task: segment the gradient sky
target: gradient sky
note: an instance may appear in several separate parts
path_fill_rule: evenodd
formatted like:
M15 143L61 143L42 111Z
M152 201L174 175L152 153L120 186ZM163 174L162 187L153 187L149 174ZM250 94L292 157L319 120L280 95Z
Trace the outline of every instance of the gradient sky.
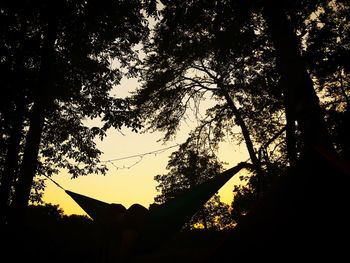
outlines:
M153 179L155 175L167 173L166 167L169 157L172 152L177 150L177 146L161 153L156 154L151 154L144 156L140 162L131 168L122 168L131 166L141 159L139 157L112 162L114 164L106 163L109 170L106 175L89 175L73 179L65 170L51 178L57 182L65 189L97 199L109 203L119 203L123 205L127 208L133 204L138 203L148 208L157 193L155 188L157 184ZM183 143L186 139L189 131L197 124L194 118L192 124L190 120L183 124L176 138L172 141L170 141L165 144L161 141L162 133L135 133L125 129L118 131L111 129L107 132L107 137L102 141L96 140L98 147L103 153L101 157L102 161L136 155L151 152L156 150ZM65 214L86 214L63 190L59 188L51 181L47 180L47 186L45 190L43 199L46 203L57 204L63 209ZM225 169L235 166L238 162L247 160L248 156L244 143L239 147L232 142L222 143L218 155L221 161L226 162ZM239 174L236 174L219 192L223 202L231 203L233 197L232 193L233 185L239 183ZM116 87L116 91L119 96L125 96L139 84L134 80L122 80L120 86ZM120 167L118 170L115 166Z

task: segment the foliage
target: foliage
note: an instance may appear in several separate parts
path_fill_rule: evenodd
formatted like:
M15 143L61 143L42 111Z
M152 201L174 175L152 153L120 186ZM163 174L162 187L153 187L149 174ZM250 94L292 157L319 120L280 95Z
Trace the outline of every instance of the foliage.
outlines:
M350 90L349 86L350 80L350 69L349 60L350 48L349 44L350 34L350 25L349 21L350 15L350 6L348 2L344 1L330 1L322 4L308 22L308 29L304 36L307 44L304 55L313 78L321 98L323 108L326 113L326 119L337 151L344 157L349 157L349 141L346 135L349 131L349 124Z
M171 154L167 167L169 173L155 176L155 180L159 183L156 188L159 193L155 198L155 204L162 204L174 198L182 193L189 191L194 187L214 177L214 176L222 171L222 164L218 161L216 156L205 147L197 147L195 140L190 137L184 144L180 145L179 150ZM233 224L229 212L229 207L220 201L220 197L216 194L205 204L203 208L194 215L186 227L192 228L201 226L207 229L220 229L232 227Z
M48 203L41 205L32 205L28 207L28 223L31 224L42 224L50 222L54 222L59 220L63 218L63 210L58 206L60 205L55 205Z
M146 41L148 34L147 23L141 11L144 4L151 16L155 12L152 8L153 1L119 1L109 0L102 3L98 1L71 1L59 0L55 1L37 1L33 3L26 1L3 1L1 5L1 40L0 44L1 54L1 69L6 77L0 81L5 90L6 97L1 97L3 102L0 115L1 120L8 129L4 130L4 138L12 136L11 116L16 114L18 108L25 108L25 114L20 115L24 122L24 128L20 131L24 135L38 123L32 120L36 108L41 109L40 115L44 117L44 127L41 133L35 135L41 142L39 157L38 174L51 175L64 168L75 177L92 173L105 173L107 167L99 165L99 157L101 153L96 147L94 140L98 135L102 140L108 128L113 127L119 129L124 125L135 131L140 128L140 122L131 109L127 99L120 99L111 95L111 90L118 84L123 76L135 76L137 66L140 61L135 46L142 41ZM88 128L84 121L88 119L101 118L103 127ZM22 149L32 139L21 140ZM21 162L25 158L21 152L17 152ZM44 189L40 182L34 190ZM40 194L34 198L40 200ZM15 172L18 177L18 166ZM22 170L30 170L23 166Z
M268 34L264 19L259 12L253 12L243 3L228 2L192 1L191 3L167 2L161 12L162 18L156 26L153 40L145 48L147 56L143 74L143 85L136 93L134 98L141 114L144 118L148 129L165 131L165 141L175 135L181 124L191 114L195 116L198 125L192 132L193 140L197 141L197 146L216 151L220 142L228 140L237 144L245 141L251 160L260 172L265 174L264 179L251 176L249 186L251 191L255 192L258 186L261 193L267 189L271 167L283 169L288 164L285 137L282 132L286 122L284 112L284 100L274 55L274 49ZM237 132L237 126L241 129L241 133ZM174 180L173 187L177 187Z
M231 210L229 205L222 202L219 195L215 194L204 206L202 210L198 211L192 218L188 225L191 228L201 228L213 230L217 230L232 229L235 225L236 220L233 220L230 212Z
M348 118L348 54L349 4L344 1L321 1L285 1L275 5L270 1L192 1L188 2L174 1L162 1L161 19L155 28L153 40L145 48L147 56L143 74L143 85L136 93L135 100L149 130L159 130L165 132L165 141L174 136L182 123L192 111L199 124L192 133L200 146L216 150L220 142L228 137L237 143L245 141L252 161L257 157L264 172L259 178L254 175L247 178L247 184L235 188L236 197L235 204L237 219L247 212L249 206L261 195L270 188L275 179L282 175L289 163L293 163L294 155L299 157L307 140L313 141L311 129L314 128L314 139L317 135L316 126L322 126L323 120L322 114L318 115L318 98L313 94L311 78L318 91L318 95L326 105L328 126L332 133L333 139L339 152L348 153L348 141L344 132L349 130ZM281 54L287 58L290 50L279 50L273 30L269 28L272 14L283 12L292 36L296 57L296 63L302 65L298 69L289 68L288 76L280 68ZM307 88L290 92L294 79ZM304 120L308 114L316 116L308 121L317 124L310 127ZM237 125L243 130L239 135L233 128ZM305 96L309 96L310 104L300 100ZM306 61L309 73L302 67ZM305 109L310 113L296 113ZM207 101L206 111L201 107ZM177 182L173 180L174 190L177 186ZM285 115L289 111L296 116ZM295 74L304 75L299 79Z

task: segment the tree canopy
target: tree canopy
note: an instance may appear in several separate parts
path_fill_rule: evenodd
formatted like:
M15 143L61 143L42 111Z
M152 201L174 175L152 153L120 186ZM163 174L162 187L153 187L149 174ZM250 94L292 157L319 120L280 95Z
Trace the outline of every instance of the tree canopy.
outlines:
M155 198L155 204L164 204L182 194L190 191L195 187L213 178L218 174L223 171L223 164L219 162L217 158L210 149L201 147L197 145L194 137L190 137L187 141L180 146L178 151L171 153L167 167L170 173L155 176L154 179L159 183L156 187L157 191L160 192ZM218 194L215 194L203 207L203 208L194 215L184 228L202 227L206 229L222 229L232 227L234 223L231 219L230 215L229 206L220 201Z
M175 135L189 111L193 111L200 125L194 130L198 145L214 149L227 135L239 142L232 128L236 125L241 129L240 139L244 141L255 169L246 186L235 188L236 198L233 205L236 209L234 217L238 219L255 209L258 215L273 220L277 220L273 213L287 214L284 223L291 224L298 208L306 213L308 220L313 220L322 213L321 205L317 204L314 213L307 211L306 204L315 196L321 197L320 187L327 187L320 182L328 178L329 170L334 169L331 174L339 174L343 183L347 181L342 172L349 170L336 161L342 156L346 158L349 144L343 133L348 130L348 66L346 60L348 56L349 4L344 1L265 1L163 1L160 19L155 28L153 40L145 47L147 56L143 70L143 84L136 92L134 98L149 130L164 130L166 141ZM276 206L274 211L265 206L266 212L255 208L261 201ZM334 202L344 203L346 198L334 189ZM199 104L206 100L211 101L206 112L201 111ZM277 191L280 201L270 199ZM303 229L304 223L296 224L294 229ZM294 193L298 193L300 199L292 201ZM282 185L288 189L282 194ZM326 158L322 165L319 158ZM283 200L290 205L283 207ZM165 184L163 189L170 189Z
M12 107L3 107L1 113L2 120L10 127L5 132L4 148L18 149L12 153L9 149L3 160L10 168L2 174L2 205L8 202L10 188L15 185L15 190L12 204L22 208L27 202L35 173L50 175L65 167L74 177L94 172L105 172L106 168L99 164L100 153L93 140L97 136L104 137L106 130L110 127L120 128L124 125L135 130L140 127L137 117L131 112L128 100L114 97L110 91L120 82L122 75L132 76L136 74L135 67L139 62L136 45L145 40L148 34L147 23L142 11L146 3L139 1L106 1L102 4L97 1L60 1L41 1L33 3L20 1L3 1L1 5L2 30L2 66L7 77L3 81L3 86L12 91L6 101ZM83 121L88 118L100 118L104 126L88 128ZM16 114L17 118L5 117ZM21 73L24 77L16 76ZM16 121L20 124L12 123Z

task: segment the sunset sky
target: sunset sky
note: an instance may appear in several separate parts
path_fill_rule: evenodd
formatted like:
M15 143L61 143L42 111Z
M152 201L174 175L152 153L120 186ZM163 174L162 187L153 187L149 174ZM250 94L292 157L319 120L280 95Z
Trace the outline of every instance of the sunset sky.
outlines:
M65 189L97 199L109 203L118 203L122 204L127 208L133 204L138 203L148 208L149 204L153 203L156 192L155 188L157 184L153 179L155 175L167 173L166 167L169 157L172 152L177 150L177 146L162 152L155 154L148 154L142 157L137 157L113 162L113 164L106 162L107 166L109 170L105 176L92 174L87 176L71 179L70 175L64 171L51 178L57 182ZM183 143L186 139L189 131L197 124L194 118L182 124L182 127L175 139L164 144L163 141L159 141L162 137L162 133L135 133L123 128L122 132L110 129L107 136L103 141L96 140L98 147L103 153L101 157L101 161L105 161L115 159L151 152ZM86 214L65 192L47 179L47 186L44 195L44 201L53 204L57 204L64 210L65 214ZM221 161L226 162L225 169L236 165L238 162L247 160L248 156L244 144L239 147L233 142L229 142L221 144L219 155ZM237 174L219 192L224 202L231 203L233 185L239 183L239 174ZM125 96L139 84L134 80L123 80L120 85L116 89L116 93L121 96ZM134 164L133 168L127 168Z

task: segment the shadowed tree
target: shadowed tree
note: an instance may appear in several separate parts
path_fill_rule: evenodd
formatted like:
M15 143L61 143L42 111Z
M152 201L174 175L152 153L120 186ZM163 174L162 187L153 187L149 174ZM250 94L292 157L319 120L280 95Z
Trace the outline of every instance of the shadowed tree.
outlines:
M262 13L267 25L270 36L275 48L276 53L277 66L283 81L283 90L286 101L286 110L291 117L290 122L297 121L301 132L304 145L306 151L314 151L316 147L320 147L329 152L333 152L333 148L331 143L330 138L325 126L324 117L319 104L319 100L315 92L312 81L300 53L300 48L301 44L294 31L285 13L291 5L284 3L277 4L270 1L265 1L263 5L263 9Z
M307 44L307 46L303 53L315 85L321 97L322 107L326 113L326 120L337 152L343 157L349 159L350 146L347 134L349 133L349 112L350 105L349 72L350 68L349 61L350 48L348 44L350 35L350 24L349 20L350 12L350 4L346 1L333 1L323 3L308 21L308 28L303 36Z
M318 220L322 217L324 206L334 206L342 212L348 198L345 194L349 169L336 155L313 79L305 57L304 52L308 45L307 38L300 37L303 31L308 32L308 23L324 4L332 8L333 4L326 1L255 1L163 1L162 19L156 28L154 40L150 58L160 65L153 75L160 82L156 84L145 93L152 101L149 105L158 105L151 110L162 113L159 118L151 119L151 124L155 129L175 131L179 123L179 116L183 116L189 97L199 98L185 92L175 76L183 77L182 73L194 60L201 61L213 50L224 52L217 54L231 62L230 50L238 50L232 54L236 58L245 53L245 47L254 46L255 41L261 33L270 41L262 53L274 61L277 75L272 84L258 87L257 97L265 92L284 106L286 130L286 139L285 144L292 167L284 178L274 183L272 191L255 206L254 210L236 233L245 233L246 237L241 236L245 242L241 247L252 247L271 252L274 247L283 249L287 254L292 245L291 240L304 233L306 237L298 243L298 254L306 250L308 242L313 242L321 247L326 247L332 238L336 239L342 228L346 228L343 214L330 218L326 228ZM321 189L328 188L327 182L331 175L343 182L339 186L333 185L326 203L320 201L325 192ZM247 65L247 68L265 61L261 55L257 61ZM250 27L253 33L244 38L243 32ZM168 95L168 104L162 102L160 94ZM336 47L341 42L341 38L333 38L333 43ZM244 80L249 82L250 74L242 74ZM280 132L270 133L268 141ZM284 240L289 244L284 247L278 240ZM263 105L263 100L255 105ZM332 50L330 45L325 51ZM158 92L168 88L167 92ZM165 107L163 111L158 111L161 107ZM244 109L251 110L245 105ZM343 15L345 22L347 16ZM231 75L228 80L233 80ZM268 49L271 53L265 53Z
M28 3L20 4L21 8L17 10L18 2L4 1L1 6L3 17L17 18L22 24L18 26L23 31L18 40L29 38L38 40L31 47L35 52L31 53L29 58L33 62L31 69L35 76L33 83L28 81L30 98L30 115L26 133L25 144L12 205L20 211L27 204L33 179L38 167L38 154L41 147L42 135L46 132L53 132L58 135L64 135L58 132L61 125L71 129L71 135L67 133L63 136L54 138L53 133L43 136L50 140L42 143L48 147L42 153L49 163L55 158L62 159L60 165L70 170L75 176L79 174L79 168L64 161L63 154L78 163L87 163L87 167L83 173L99 171L88 163L96 163L99 153L91 143L94 136L99 135L103 137L106 129L112 126L119 128L124 124L136 129L139 125L127 111L128 107L128 101L111 97L110 92L114 85L118 84L125 71L129 76L135 73L134 67L138 61L137 54L133 47L147 36L147 29L144 17L141 13L142 5L140 1L119 2L115 1L106 1L102 4L96 1L83 2L59 1ZM101 129L95 128L90 130L84 127L81 122L86 117L93 118L100 117L105 124ZM54 145L61 148L56 152L48 150ZM20 41L15 39L12 43L14 47ZM6 41L12 41L10 33ZM80 154L82 149L87 155ZM73 122L72 116L78 118ZM122 73L121 67L125 69Z
M0 16L1 22L1 42L0 46L1 54L1 63L0 65L3 76L0 84L3 91L1 98L1 107L0 111L2 132L1 137L3 148L2 153L4 154L1 174L0 203L1 216L5 215L4 211L9 201L9 197L13 184L20 159L20 142L23 138L23 128L25 120L28 114L27 106L31 103L30 91L33 87L35 82L35 70L36 60L34 58L38 50L35 46L39 44L38 38L26 34L27 28L31 26L34 21L26 18L29 14L26 8L21 6L12 11L13 4L8 1L1 2L1 12Z
M148 53L143 77L144 85L136 92L135 99L151 130L160 130L165 132L165 139L168 139L175 134L182 120L186 120L188 111L193 110L195 116L199 121L194 133L200 143L214 149L228 137L237 143L244 141L251 160L254 165L257 176L251 176L250 180L257 197L265 191L264 187L269 184L267 174L273 167L283 169L288 163L284 138L286 118L283 112L284 103L274 57L272 44L268 37L263 19L260 14L253 14L241 28L243 17L230 16L226 12L225 3L215 3L199 1L192 4L187 3L170 5L165 8L163 20L156 26L154 40L145 47ZM200 107L207 102L210 106L205 113ZM234 130L235 125L241 129L241 135ZM289 156L289 162L293 163L293 157ZM181 24L177 19L177 14L181 19ZM169 27L175 30L169 32ZM248 41L252 45L245 45Z
M309 149L313 145L323 146L329 150L332 148L327 133L317 97L314 90L312 81L306 69L305 64L300 55L300 44L296 35L287 19L287 15L293 17L293 12L300 12L304 14L309 12L309 16L314 10L316 4L293 3L289 1L285 1L276 5L270 1L259 2L255 1L230 1L213 3L196 1L189 3L184 3L164 1L165 7L162 12L163 18L158 30L158 37L155 37L155 43L162 41L158 46L158 54L163 55L167 54L172 56L174 60L167 62L170 66L175 63L179 63L185 67L189 60L205 56L210 48L222 49L221 57L230 57L230 51L237 50L234 54L244 54L246 47L243 43L249 43L253 45L254 34L250 33L265 34L271 39L274 50L272 54L276 59L277 69L281 77L281 89L279 93L284 96L287 115L291 123L297 122L303 138L305 147ZM260 16L265 22L262 27L255 23L253 17ZM196 50L192 49L194 42L203 44ZM188 50L187 56L182 55L181 50ZM246 34L242 34L246 28L251 28ZM202 43L203 38L212 40ZM179 17L183 19L179 24ZM173 74L177 74L176 70Z

